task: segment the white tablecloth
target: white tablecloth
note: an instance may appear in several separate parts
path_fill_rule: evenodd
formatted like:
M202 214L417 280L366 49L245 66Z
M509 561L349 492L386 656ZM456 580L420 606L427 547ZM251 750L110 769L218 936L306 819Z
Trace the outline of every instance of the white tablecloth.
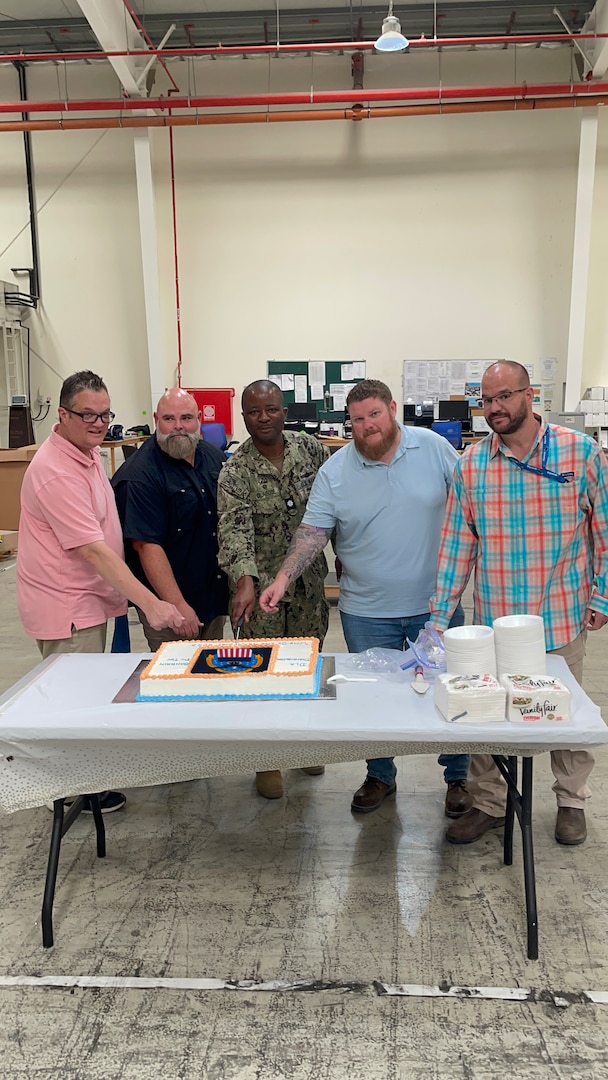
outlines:
M51 657L0 698L0 811L9 812L39 806L50 800L79 792L170 783L203 777L406 754L449 752L487 752L526 755L564 747L574 749L608 743L608 730L598 709L574 680L561 657L547 657L548 672L559 676L573 692L573 716L569 722L499 723L471 725L446 723L434 707L432 689L423 697L414 693L406 679L402 684L384 681L338 684L336 700L135 703L113 704L112 700L143 657L137 654L98 654ZM336 656L336 669L340 672L340 657Z

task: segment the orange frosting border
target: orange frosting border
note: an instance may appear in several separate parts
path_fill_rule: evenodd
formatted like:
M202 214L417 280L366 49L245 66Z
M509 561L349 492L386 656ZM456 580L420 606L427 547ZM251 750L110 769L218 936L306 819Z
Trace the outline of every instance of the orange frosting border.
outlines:
M217 673L193 673L192 669L202 650L211 648L243 646L248 648L263 647L267 648L271 645L271 655L269 665L265 672L245 672L249 678L262 678L272 676L280 678L298 678L315 673L319 652L319 638L299 637L295 638L241 639L237 642L233 639L209 640L191 640L164 642L140 675L140 682L147 678L157 681L168 680L178 682L185 678L217 681ZM296 672L277 672L272 670L280 645L300 641L308 642L312 644L310 662L308 669ZM166 647L177 644L184 645L191 644L199 647L193 653L187 669L178 675L154 673L151 669L160 658ZM230 679L240 680L243 674L238 673L222 673L222 681Z

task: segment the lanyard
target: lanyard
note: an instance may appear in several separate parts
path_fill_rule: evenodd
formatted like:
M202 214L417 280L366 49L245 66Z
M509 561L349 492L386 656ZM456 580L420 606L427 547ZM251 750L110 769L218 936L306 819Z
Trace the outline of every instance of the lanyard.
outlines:
M541 469L526 463L525 463L514 457L510 457L511 461L522 470L529 471L538 475L552 479L562 484L571 482L573 478L574 473L557 473L551 470L547 469L547 465L549 449L550 429L547 424L543 438Z

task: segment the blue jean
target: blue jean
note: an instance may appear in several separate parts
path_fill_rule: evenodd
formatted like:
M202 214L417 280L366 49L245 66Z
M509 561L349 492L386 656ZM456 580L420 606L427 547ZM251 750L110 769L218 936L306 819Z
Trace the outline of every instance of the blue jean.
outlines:
M399 618L372 618L348 614L340 611L343 631L349 653L361 652L371 648L384 648L402 650L407 647L406 638L414 641L431 616L427 613ZM467 778L470 756L465 754L441 754L438 759L439 764L444 767L444 778L446 783ZM393 758L367 759L368 776L389 785L393 785L397 772ZM450 627L464 625L464 611L459 603L450 622Z

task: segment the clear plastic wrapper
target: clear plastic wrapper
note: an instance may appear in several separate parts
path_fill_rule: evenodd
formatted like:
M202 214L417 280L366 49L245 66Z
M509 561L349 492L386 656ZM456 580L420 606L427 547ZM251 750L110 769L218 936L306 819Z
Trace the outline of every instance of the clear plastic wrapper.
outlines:
M341 654L335 670L347 678L352 677L373 676L384 681L404 682L411 677L411 672L404 670L402 666L406 655L403 651L379 648L372 648L359 653Z

